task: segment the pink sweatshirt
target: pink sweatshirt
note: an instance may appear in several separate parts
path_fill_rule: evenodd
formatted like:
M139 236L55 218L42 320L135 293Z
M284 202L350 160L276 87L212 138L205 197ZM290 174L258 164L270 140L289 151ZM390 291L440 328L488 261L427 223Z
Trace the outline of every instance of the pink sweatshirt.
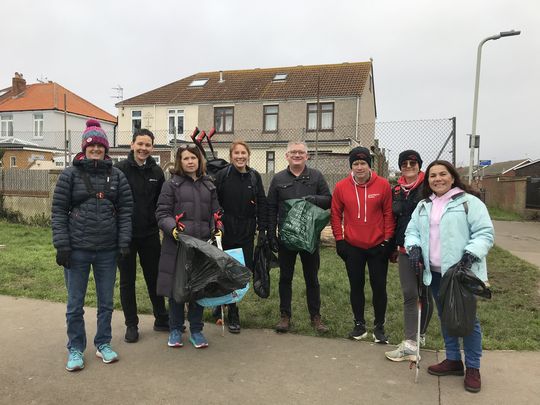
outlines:
M453 196L464 191L458 187L454 187L442 196L438 197L434 194L431 195L432 205L430 216L430 230L429 241L430 265L432 266L441 267L441 248L439 226L444 209Z

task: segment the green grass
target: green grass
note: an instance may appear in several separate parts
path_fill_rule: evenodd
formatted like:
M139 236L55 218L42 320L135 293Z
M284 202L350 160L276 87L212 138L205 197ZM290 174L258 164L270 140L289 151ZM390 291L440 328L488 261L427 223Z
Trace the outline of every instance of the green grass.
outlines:
M520 214L515 212L509 211L496 207L488 207L488 209L490 216L492 220L507 221L523 221L526 219Z
M502 249L494 246L488 258L488 264L493 296L491 300L479 299L478 312L484 335L484 349L538 350L537 338L540 334L540 298L539 291L540 273L539 269L519 259ZM41 299L65 303L66 295L62 270L55 262L55 252L52 246L50 229L16 224L0 221L0 245L7 245L0 249L0 294ZM352 315L349 300L349 290L347 277L343 263L331 248L322 248L321 255L320 283L323 319L330 328L328 337L344 338L352 327ZM271 272L271 296L267 299L260 299L250 290L240 305L241 325L248 328L272 328L279 318L278 281L279 270L274 268ZM391 343L400 343L403 332L402 297L396 265L390 265L388 280L388 304L386 328ZM310 325L301 267L298 262L295 274L293 288L293 333L315 335ZM438 320L435 314L428 331L427 347L435 349L443 347ZM140 312L152 313L141 272L137 279L137 295ZM369 283L366 279L366 321L370 326L373 322ZM87 305L95 306L95 288L91 277L86 301ZM115 308L121 311L117 282L115 297ZM206 311L206 319L210 321L210 311Z

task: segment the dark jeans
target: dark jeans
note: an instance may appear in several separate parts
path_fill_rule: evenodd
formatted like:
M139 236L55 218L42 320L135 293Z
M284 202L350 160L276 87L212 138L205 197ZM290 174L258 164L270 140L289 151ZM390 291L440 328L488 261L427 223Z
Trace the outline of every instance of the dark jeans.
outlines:
M169 327L171 331L175 329L181 331L185 320L185 303L178 303L173 298L169 298ZM192 334L202 331L204 325L202 320L204 308L195 302L190 302L188 305L188 320L190 323L190 331Z
M242 248L244 256L245 265L253 272L253 266L254 242L253 241L243 244L227 243L223 242L223 249L225 250L238 248ZM229 309L229 315L233 311L238 315L238 310L236 302L231 304L226 304Z
M320 265L319 247L313 254L304 251L298 252L287 249L280 242L279 249L280 279L279 282L280 308L280 312L285 314L291 317L292 285L297 254L299 254L302 264L304 278L306 287L307 305L311 318L320 314L320 287L318 279L318 272Z
M388 259L383 249L378 246L368 249L362 249L348 244L347 257L345 263L350 285L350 300L355 321L360 323L365 324L364 310L365 304L365 296L364 292L365 280L365 267L367 262L369 273L369 278L372 291L372 300L375 318L374 325L384 325L387 302L387 294L386 289L388 265Z
M95 281L97 302L97 331L93 342L96 347L105 343L110 343L112 336L111 323L113 308L113 298L116 275L116 266L117 250L93 251L74 249L71 254L71 268L64 268L64 275L67 292L67 304L66 317L68 341L67 349L74 348L84 353L87 343L84 316L84 305L90 271L90 267L92 267Z
M125 319L126 326L137 326L139 322L137 314L136 289L136 283L137 265L136 261L138 253L149 296L152 305L153 313L156 321L161 324L167 324L168 316L165 306L165 302L164 297L157 296L156 291L161 244L160 244L159 233L142 238L134 238L129 246L130 252L129 256L123 260L119 261L118 265L120 272L120 297Z
M469 335L461 338L448 335L446 331L441 324L441 329L444 340L446 355L447 360L461 360L460 339L463 339L463 345L465 361L465 366L468 368L480 368L480 361L482 354L482 333L478 318L476 318L473 332ZM439 297L441 278L441 273L431 271L432 278L431 287L437 307L439 318L441 317L442 311L442 306Z

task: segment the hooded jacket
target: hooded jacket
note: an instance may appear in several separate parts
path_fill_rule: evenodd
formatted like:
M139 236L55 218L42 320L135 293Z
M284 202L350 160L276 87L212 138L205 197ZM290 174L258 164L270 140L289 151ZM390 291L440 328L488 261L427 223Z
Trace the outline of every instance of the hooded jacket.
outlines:
M130 243L132 230L131 218L133 201L128 181L120 170L112 166L112 161L107 155L104 160L87 159L82 151L74 157L73 165L65 169L60 175L54 191L52 205L52 217L53 243L55 248L59 250L81 249L94 251L115 249L128 247ZM89 191L85 178L85 173L91 186Z
M164 180L164 173L153 157L149 156L146 160L145 164L141 166L135 161L133 151L131 151L126 159L119 162L115 166L125 174L131 188L133 196L134 204L132 219L133 235L134 238L142 238L159 232L155 213L158 199Z
M355 181L352 172L348 176L337 183L334 190L331 209L331 225L334 236L337 241L345 239L350 245L364 249L372 248L393 237L394 233L395 223L392 211L392 197L390 185L387 180L372 172L369 181L364 184L359 184Z
M397 246L404 246L405 231L410 220L412 214L418 203L422 198L422 182L424 178L424 172L419 172L418 178L415 184L409 189L408 194L401 186L407 184L405 179L402 175L398 180L398 185L394 186L392 193L393 202L392 203L392 209L396 221L395 238L395 242Z

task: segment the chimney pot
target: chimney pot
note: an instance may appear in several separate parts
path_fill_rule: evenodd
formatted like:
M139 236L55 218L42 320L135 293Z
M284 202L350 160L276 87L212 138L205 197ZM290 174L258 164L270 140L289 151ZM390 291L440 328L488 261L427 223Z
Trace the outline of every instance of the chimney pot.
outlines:
M12 86L13 96L17 96L22 93L26 90L26 81L21 73L15 72L15 74L12 80Z

